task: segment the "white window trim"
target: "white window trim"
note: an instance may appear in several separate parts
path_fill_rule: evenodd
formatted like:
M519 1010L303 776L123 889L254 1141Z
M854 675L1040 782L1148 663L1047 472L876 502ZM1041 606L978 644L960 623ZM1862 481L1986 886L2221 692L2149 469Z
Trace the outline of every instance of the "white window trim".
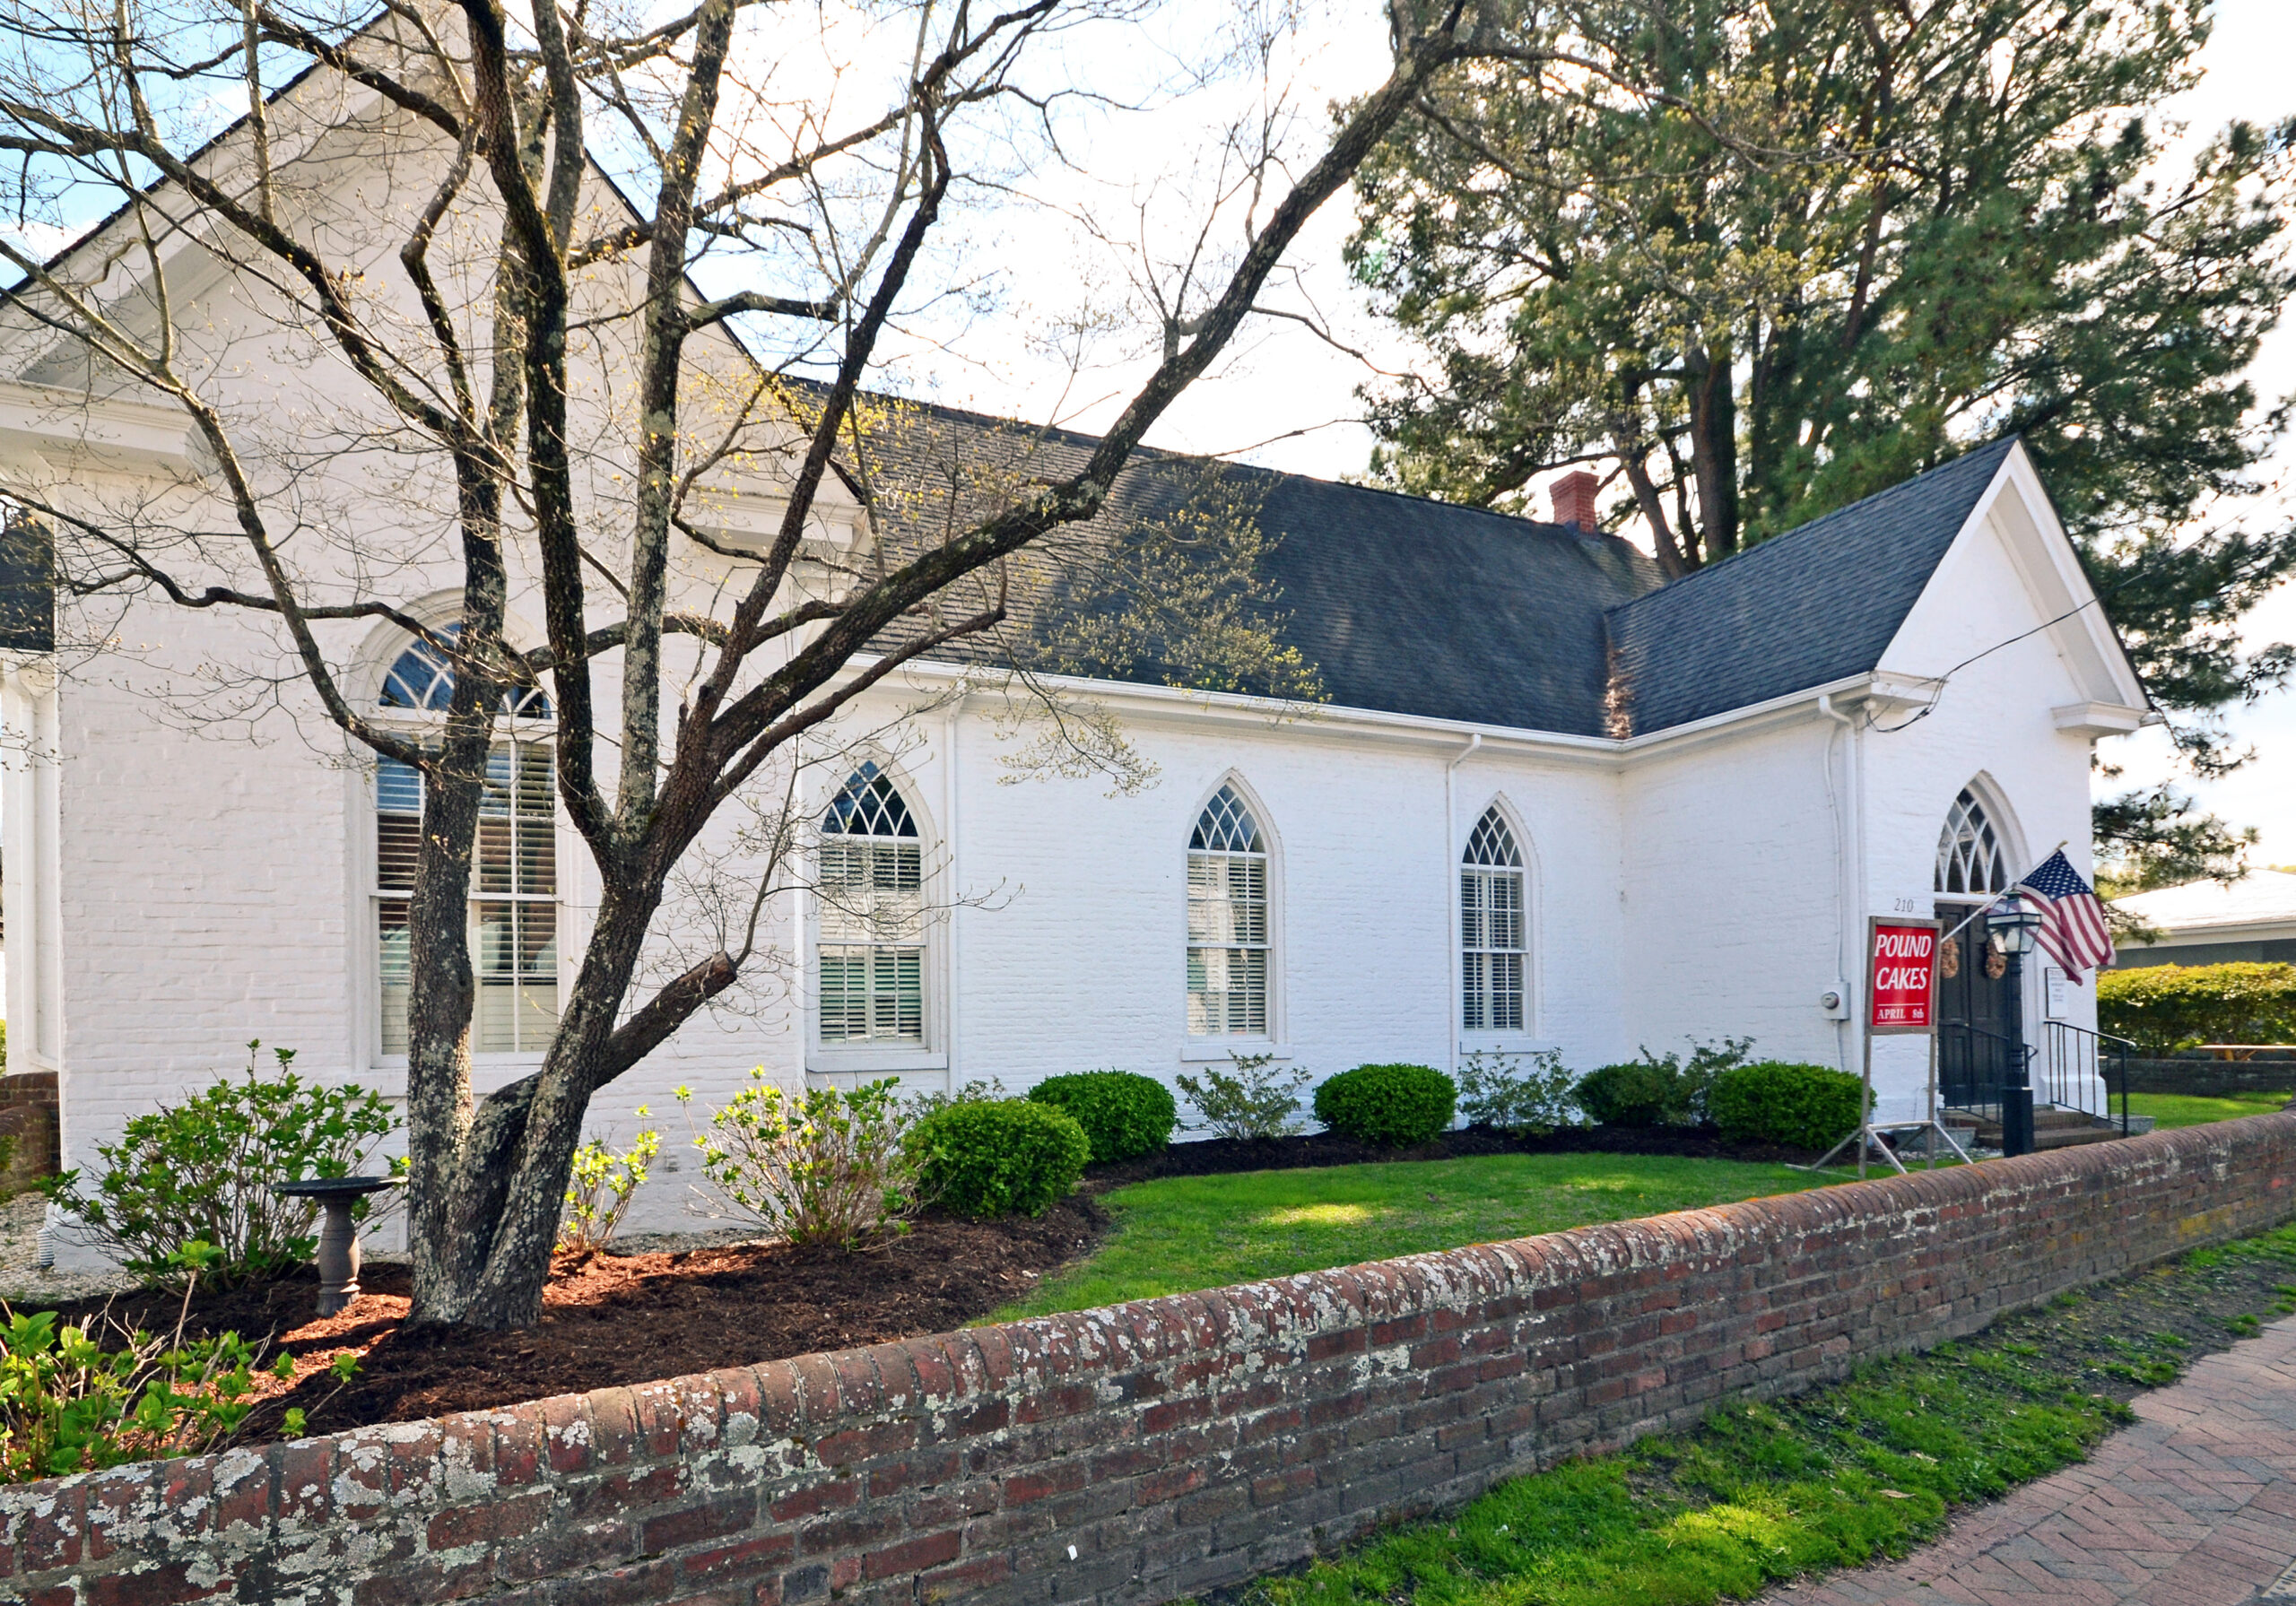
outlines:
M1178 918L1180 968L1179 1006L1182 1024L1178 1058L1182 1063L1214 1063L1227 1061L1231 1054L1248 1055L1269 1054L1281 1062L1293 1055L1287 1028L1288 987L1285 984L1287 943L1284 926L1284 845L1264 800L1236 770L1229 770L1215 779L1195 801L1179 832ZM1187 1003L1186 959L1187 947L1187 875L1188 841L1204 812L1223 786L1232 788L1249 811L1260 833L1266 872L1267 947L1265 1011L1268 1031L1260 1035L1198 1035L1186 1030Z
M1452 955L1448 1018L1457 1052L1461 1055L1476 1051L1511 1054L1544 1053L1561 1046L1544 1033L1543 971L1545 955L1540 915L1543 880L1535 842L1522 818L1503 794L1494 794L1469 814L1462 826L1455 825L1457 847L1447 871L1448 922ZM1523 1025L1520 1029L1470 1029L1463 1026L1465 935L1460 880L1475 827L1495 807L1513 837L1523 879Z
M946 1071L946 1023L948 987L944 925L946 861L939 823L923 803L927 792L918 771L878 751L855 753L810 803L807 819L816 823L865 761L874 761L899 791L918 830L924 955L921 968L923 1043L910 1044L824 1042L819 1032L821 898L809 889L820 868L816 846L810 843L801 851L809 885L794 896L793 938L800 957L798 998L805 1073L812 1078Z

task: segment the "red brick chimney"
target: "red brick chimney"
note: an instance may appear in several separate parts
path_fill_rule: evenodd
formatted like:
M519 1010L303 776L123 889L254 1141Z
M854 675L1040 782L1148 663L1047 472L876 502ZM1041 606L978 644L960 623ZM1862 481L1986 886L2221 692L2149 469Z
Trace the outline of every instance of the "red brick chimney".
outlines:
M1579 468L1560 476L1549 485L1553 522L1591 534L1597 530L1596 493L1600 482L1596 473Z

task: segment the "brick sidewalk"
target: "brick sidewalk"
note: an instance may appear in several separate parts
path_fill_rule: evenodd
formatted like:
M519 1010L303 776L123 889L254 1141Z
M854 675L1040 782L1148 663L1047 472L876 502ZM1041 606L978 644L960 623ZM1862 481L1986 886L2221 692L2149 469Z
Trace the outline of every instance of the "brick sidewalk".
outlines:
M2140 1421L2103 1442L2092 1460L2026 1487L1957 1521L1943 1538L1903 1560L1769 1593L1763 1606L1869 1606L1920 1602L1935 1606L2100 1606L2137 1602L2145 1606L2224 1606L2296 1598L2296 1317L2196 1364L2182 1381L2135 1401Z

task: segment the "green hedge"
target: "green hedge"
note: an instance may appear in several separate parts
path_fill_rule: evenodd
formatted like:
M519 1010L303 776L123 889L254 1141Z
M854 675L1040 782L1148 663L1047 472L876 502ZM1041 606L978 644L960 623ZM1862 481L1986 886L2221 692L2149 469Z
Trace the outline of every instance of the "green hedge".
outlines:
M1174 1095L1156 1079L1132 1072L1110 1070L1056 1076L1039 1083L1027 1093L1028 1100L1065 1111L1080 1124L1091 1142L1091 1163L1101 1164L1127 1159L1166 1147L1178 1119Z
M1091 1142L1074 1116L1048 1106L1017 1098L956 1103L927 1116L913 1127L905 1142L918 1168L921 1192L926 1202L956 1214L984 1219L1012 1213L1039 1214L1074 1186L1091 1153Z
M1819 1064L1764 1061L1722 1072L1709 1094L1710 1117L1725 1137L1738 1141L1763 1141L1817 1150L1828 1149L1856 1129L1862 1115L1863 1086L1860 1077Z
M1366 1064L1329 1078L1316 1089L1313 1107L1317 1119L1334 1131L1361 1142L1392 1147L1407 1147L1429 1142L1451 1124L1458 1091L1450 1078L1434 1068L1413 1064Z
M2147 1055L2161 1056L2203 1043L2296 1044L2296 966L2282 963L2238 962L2193 967L2161 965L2102 972L2098 978L2099 1020L2103 1031L2131 1039Z

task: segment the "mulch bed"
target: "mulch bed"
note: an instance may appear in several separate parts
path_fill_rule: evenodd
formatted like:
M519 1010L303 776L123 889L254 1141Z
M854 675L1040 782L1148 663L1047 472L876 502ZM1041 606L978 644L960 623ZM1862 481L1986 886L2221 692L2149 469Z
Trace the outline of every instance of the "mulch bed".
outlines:
M369 1264L359 1299L335 1318L313 1318L317 1282L314 1272L196 1294L184 1325L190 1338L232 1330L295 1360L291 1379L257 1378L261 1398L243 1443L274 1437L289 1407L303 1410L309 1433L409 1419L952 1330L1022 1297L1039 1279L1092 1252L1110 1222L1096 1195L1150 1177L1529 1152L1647 1154L1764 1161L1807 1159L1800 1150L1726 1142L1710 1131L1582 1129L1530 1141L1472 1127L1410 1150L1382 1150L1328 1133L1253 1142L1213 1141L1174 1144L1160 1155L1091 1170L1078 1194L1038 1217L979 1222L928 1215L879 1249L848 1256L805 1254L771 1244L562 1259L553 1271L540 1325L510 1334L404 1331L411 1282L404 1264ZM181 1300L152 1291L65 1307L67 1322L109 1321L164 1335L176 1328ZM329 1368L345 1350L357 1354L360 1370L346 1385Z
M274 1436L286 1408L300 1408L313 1434L441 1414L952 1330L1020 1297L1039 1278L1091 1249L1108 1224L1107 1215L1088 1194L1057 1203L1040 1217L977 1222L927 1216L883 1247L851 1256L803 1254L775 1245L561 1260L548 1287L541 1325L509 1334L403 1332L410 1283L404 1264L369 1265L361 1278L361 1296L335 1318L312 1318L317 1283L314 1272L196 1295L191 1307L188 1335L233 1330L296 1358L296 1376L287 1384L259 1377L265 1394L245 1437L255 1443ZM110 1317L161 1334L174 1330L180 1298L152 1293L112 1301ZM360 1352L360 1371L346 1387L330 1375L330 1363L345 1350ZM81 1321L106 1308L101 1305L72 1309L65 1319Z

